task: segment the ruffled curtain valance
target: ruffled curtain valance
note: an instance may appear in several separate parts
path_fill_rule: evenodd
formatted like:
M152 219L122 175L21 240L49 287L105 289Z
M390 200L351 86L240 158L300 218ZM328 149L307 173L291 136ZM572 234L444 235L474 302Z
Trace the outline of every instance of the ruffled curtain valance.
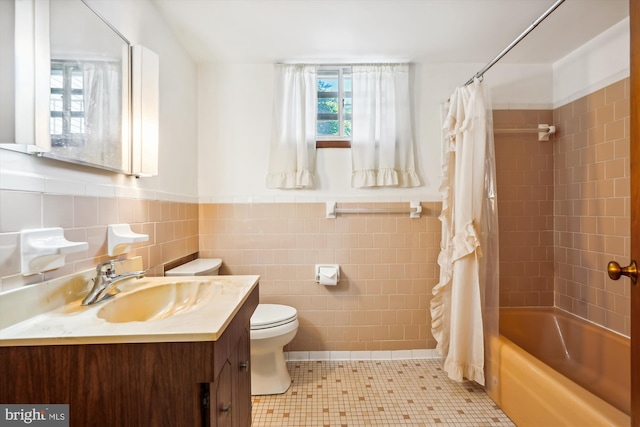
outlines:
M352 134L352 187L412 187L421 185L420 180L415 170L413 141L411 125L411 103L409 87L409 64L370 64L368 65L353 65L352 70L353 117Z
M268 172L266 183L267 188L280 188L284 189L303 188L312 188L314 183L317 90L316 85L316 67L312 65L284 65L275 66L274 99L274 113Z

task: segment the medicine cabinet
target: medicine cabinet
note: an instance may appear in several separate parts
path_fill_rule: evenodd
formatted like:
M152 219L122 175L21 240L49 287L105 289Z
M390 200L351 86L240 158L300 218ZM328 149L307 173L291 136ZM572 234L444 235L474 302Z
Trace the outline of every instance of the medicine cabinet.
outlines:
M0 147L63 161L139 176L157 175L159 65L158 56L146 48L135 46L145 55L135 54L129 41L115 28L95 11L83 0L15 0L0 2L0 121ZM131 131L141 128L148 129L144 139ZM145 74L143 79L136 75L142 70ZM137 110L145 113L133 116Z

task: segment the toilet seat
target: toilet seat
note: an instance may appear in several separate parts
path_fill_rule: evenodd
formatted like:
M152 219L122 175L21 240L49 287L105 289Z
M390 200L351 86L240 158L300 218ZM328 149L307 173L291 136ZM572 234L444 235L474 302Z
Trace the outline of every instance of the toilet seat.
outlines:
M250 324L251 330L259 330L272 328L290 323L297 319L297 310L294 308L289 306L276 304L259 304L251 317Z

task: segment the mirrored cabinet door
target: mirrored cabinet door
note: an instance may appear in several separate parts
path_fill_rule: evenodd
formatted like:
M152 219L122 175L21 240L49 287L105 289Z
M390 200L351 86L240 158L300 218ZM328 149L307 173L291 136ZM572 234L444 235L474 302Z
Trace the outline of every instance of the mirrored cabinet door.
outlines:
M126 39L82 0L1 0L0 5L0 113L1 119L0 141L2 147L64 161L125 173L131 173L130 97L130 45Z
M129 42L80 0L50 0L50 43L49 120L50 150L44 156L125 172L130 172L129 91Z

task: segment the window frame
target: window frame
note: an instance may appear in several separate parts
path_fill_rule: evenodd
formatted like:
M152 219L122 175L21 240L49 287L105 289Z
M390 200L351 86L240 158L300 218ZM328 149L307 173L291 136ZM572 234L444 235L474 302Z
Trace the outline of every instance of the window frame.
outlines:
M62 133L58 134L50 133L51 142L52 146L59 147L76 147L83 146L86 129L86 122L82 125L85 132L79 133L71 133L71 118L81 118L85 120L84 90L84 86L80 89L72 88L72 76L74 71L78 71L82 72L82 67L77 61L55 60L51 60L51 70L60 70L62 78L62 88L54 88L49 85L51 94L58 94L62 95L62 111L54 110L50 109L50 118L62 118ZM72 108L72 96L82 96L82 110L74 111Z
M345 95L346 93L344 87L344 73L347 68L351 74L351 64L340 64L338 65L323 65L317 66L316 71L337 71L338 75L338 91L337 96L339 100L338 104L339 112L338 110L339 136L333 135L322 136L317 134L317 126L316 129L316 148L351 148L351 136L344 136L344 123L345 119L344 106ZM318 105L316 102L316 123L318 118ZM317 87L318 76L316 73L316 89ZM352 94L350 99L353 99Z

